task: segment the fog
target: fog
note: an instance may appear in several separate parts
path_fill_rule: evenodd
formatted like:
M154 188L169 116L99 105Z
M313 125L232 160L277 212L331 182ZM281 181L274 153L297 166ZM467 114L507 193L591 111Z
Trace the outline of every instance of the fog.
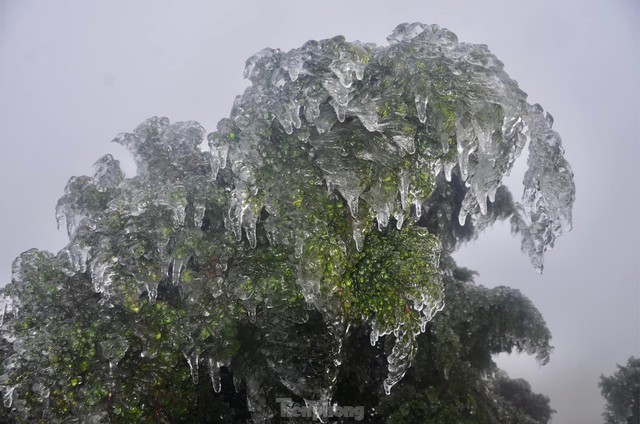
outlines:
M531 382L534 390L550 396L556 424L600 423L603 404L597 385L599 374L612 374L630 355L640 356L640 27L640 8L637 1L619 0L595 2L565 1L510 2L506 1L330 1L312 2L277 1L209 2L127 1L95 2L67 1L62 2L0 1L0 120L2 151L0 155L0 235L0 282L10 282L11 261L22 251L35 247L56 252L66 244L66 232L56 230L54 208L70 176L92 174L92 164L105 153L114 153L130 176L135 170L124 149L110 141L121 131L130 131L145 118L156 115L169 117L171 121L197 120L210 132L220 118L227 117L234 99L248 84L242 77L245 59L265 47L289 49L308 41L343 34L347 39L386 44L385 38L400 22L436 23L455 32L460 41L488 44L533 103L540 102L553 116L575 174L577 190L573 231L563 236L546 256L544 275L536 274L506 225L497 225L455 255L459 264L481 272L477 282L488 286L507 285L521 289L542 312L554 337L555 351L548 365L540 368L532 357L501 355L500 362L513 378L522 377ZM508 181L515 195L519 197L525 156Z

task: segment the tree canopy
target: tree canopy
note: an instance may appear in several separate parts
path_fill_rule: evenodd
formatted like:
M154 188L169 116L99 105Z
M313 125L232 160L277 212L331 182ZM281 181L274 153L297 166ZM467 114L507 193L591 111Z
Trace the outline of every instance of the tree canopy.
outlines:
M606 406L604 414L605 424L635 424L640 422L640 359L631 357L624 366L618 365L618 371L610 377L601 376L599 385L602 393L606 401Z
M111 154L97 160L95 175L71 178L57 207L59 221L68 231L70 243L57 254L32 249L15 259L12 281L2 292L2 387L7 420L19 422L214 422L276 421L283 418L277 399L291 399L323 417L331 400L343 405L367 405L372 419L400 422L408 404L413 415L449 423L452 416L476 416L467 422L547 422L551 413L547 399L531 393L529 385L498 373L490 354L514 349L536 354L542 362L548 361L550 335L538 311L518 292L507 288L485 289L471 284L469 272L457 267L449 256L460 242L473 237L497 219L509 218L535 268L542 271L543 253L571 226L574 179L549 115L526 102L526 96L485 46L459 43L454 34L435 25L404 24L395 29L386 47L347 41L342 37L310 42L286 53L267 48L248 60L245 75L252 83L201 148L206 133L198 123L152 118L114 140L128 148L137 164L137 175L127 179ZM522 203L515 203L501 180L528 141L529 157Z

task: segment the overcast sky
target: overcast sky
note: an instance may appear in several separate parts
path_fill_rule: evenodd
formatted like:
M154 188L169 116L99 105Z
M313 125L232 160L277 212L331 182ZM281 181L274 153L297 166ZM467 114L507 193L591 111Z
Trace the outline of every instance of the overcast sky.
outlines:
M553 115L576 177L577 197L574 209L574 230L559 239L554 250L546 255L545 274L537 275L506 226L500 224L457 254L459 264L480 271L478 282L487 286L506 285L519 288L539 308L553 333L555 350L550 363L541 369L530 357L504 356L500 360L512 377L527 378L535 390L550 395L556 424L600 424L603 402L597 386L599 374L610 374L631 355L640 356L640 105L640 6L636 0L568 1L370 1L250 1L208 2L174 1L44 2L0 0L0 282L9 282L11 261L21 252L33 247L57 252L66 242L66 232L56 230L54 208L70 175L92 175L92 164L105 153L114 153L130 176L135 171L125 150L109 140L154 115L167 116L173 121L197 120L210 132L220 118L228 117L233 100L247 86L242 77L245 59L265 47L291 49L310 39L320 39L342 34L348 39L386 44L386 37L400 22L436 23L455 32L461 41L488 44L533 103L538 102ZM519 171L509 181L515 195L521 195Z

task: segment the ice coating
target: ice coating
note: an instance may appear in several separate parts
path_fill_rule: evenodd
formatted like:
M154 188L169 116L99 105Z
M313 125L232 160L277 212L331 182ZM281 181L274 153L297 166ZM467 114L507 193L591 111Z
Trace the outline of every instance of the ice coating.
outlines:
M261 124L244 125L259 119L278 122L286 135L292 135L304 142L328 186L336 189L347 202L355 218L360 199L366 199L381 228L385 227L389 216L402 216L407 208L405 200L399 204L381 199L380 189L362 177L383 167L399 167L397 159L407 154L415 161L410 167L413 179L410 189L418 215L419 206L431 191L416 184L418 170L442 165L449 180L453 168L457 166L468 188L459 217L462 226L470 213L486 213L487 204L529 139L531 171L525 183L524 203L526 207L523 249L530 254L534 267L540 269L542 254L562 232L570 228L570 212L573 200L571 167L554 167L553 162L564 161L558 136L556 151L552 153L539 147L548 136L543 127L548 120L535 117L534 107L527 105L526 95L505 72L502 63L483 45L459 43L454 33L436 26L416 23L399 25L389 38L391 45L387 47L345 42L342 37L306 43L302 48L285 53L267 48L248 60L245 74L253 83L237 101L231 116L209 139L226 142L212 145L213 157L219 149L229 149L233 161L247 167L243 172L250 175L263 166L263 157L258 158L246 144L238 145L236 137L258 143L277 130ZM555 212L544 212L544 223L537 218L543 209L548 209L533 181L537 172L543 172L547 183L544 189L545 197L553 198ZM395 176L388 184L389 195L406 197L406 182ZM291 104L306 121L306 125L292 124ZM424 139L437 139L444 150L439 152ZM291 69L292 59L295 64L294 74L284 72ZM552 229L553 238L545 234L545 228ZM458 155L447 154L451 145ZM558 178L558 184L549 184Z
M538 105L529 106L523 93L486 46L460 43L451 31L417 23L397 26L385 47L346 41L342 37L310 42L288 52L267 48L247 60L245 75L252 84L235 101L229 118L222 119L207 137L209 151L199 150L206 133L197 122L171 122L166 118L152 118L114 140L129 149L137 165L137 175L127 179L115 159L108 154L95 163L95 175L71 178L57 207L58 222L65 225L71 242L57 255L34 250L23 253L14 264L13 279L0 303L2 338L13 344L0 381L6 402L27 415L26 399L48 402L34 387L73 391L84 406L64 404L69 412L58 419L82 420L107 414L106 394L97 389L96 375L109 381L109 401L122 403L132 415L118 418L132 423L141 420L140 400L125 393L154 386L158 381L129 381L125 369L151 369L156 379L166 385L177 363L196 384L204 365L215 394L222 390L221 366L231 370L236 385L245 384L248 407L257 423L275 416L268 382L274 380L314 409L328 403L334 386L344 341L351 324L370 325L373 346L383 337L394 338L383 388L387 394L402 379L416 354L416 337L444 304L440 259L447 233L431 233L415 223L432 212L429 200L435 190L461 179L464 186L457 218L462 226L470 215L478 223L489 211L503 179L528 141L529 155L522 208L513 217L515 229L523 235L523 247L537 269L542 269L542 254L571 224L571 209L574 197L573 174L563 155L560 139ZM21 380L25 371L60 367L78 333L84 334L75 349L81 374L64 369L56 381L45 373L31 375L32 387ZM42 332L24 332L17 310L46 325ZM68 291L76 295L62 307L38 308L45 299L63 300ZM256 347L250 354L237 355L240 341L249 338ZM88 330L80 328L86 316L98 317ZM54 352L45 359L24 352L46 350ZM83 312L69 319L64 310Z
M524 177L523 216L524 225L520 224L523 235L522 247L524 251L528 253L535 268L541 273L543 268L543 253L549 248L553 247L555 239L572 228L572 205L575 199L575 189L571 167L563 155L564 152L559 134L552 129L553 119L549 114L543 115L542 107L537 104L529 107L529 112L525 120L527 127L526 135L529 140L529 146L528 169Z

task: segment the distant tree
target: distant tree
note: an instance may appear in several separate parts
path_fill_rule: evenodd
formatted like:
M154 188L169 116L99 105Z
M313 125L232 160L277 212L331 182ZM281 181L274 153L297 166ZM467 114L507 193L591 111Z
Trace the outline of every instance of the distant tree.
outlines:
M281 411L296 403L318 416L326 415L329 402L367 406L370 420L413 422L418 416L436 422L546 422L551 413L546 398L533 394L525 383L499 373L490 355L514 349L536 354L543 363L548 359L550 336L537 310L519 292L502 287L490 290L471 285L469 272L457 267L450 256L459 243L474 237L496 219L510 219L536 269L542 270L543 253L570 225L575 186L551 117L537 105L532 106L487 47L456 42L455 34L435 26L402 24L391 34L388 48L344 41L343 37L311 42L287 53L266 48L247 61L246 74L252 84L234 103L230 118L221 120L216 131L208 135L209 151L200 148L206 133L197 122L170 123L167 118L152 118L114 140L130 149L138 168L137 176L126 178L115 159L108 154L97 162L94 176L71 177L57 208L59 223L67 228L70 243L57 254L31 249L14 261L12 280L0 293L0 354L3 359L0 378L7 422L159 423L291 421ZM522 205L516 204L500 181L528 140L530 150Z
M614 375L607 377L601 375L599 386L606 401L606 405L604 415L606 424L636 424L640 423L640 358L631 357L625 366L618 365L618 370Z

